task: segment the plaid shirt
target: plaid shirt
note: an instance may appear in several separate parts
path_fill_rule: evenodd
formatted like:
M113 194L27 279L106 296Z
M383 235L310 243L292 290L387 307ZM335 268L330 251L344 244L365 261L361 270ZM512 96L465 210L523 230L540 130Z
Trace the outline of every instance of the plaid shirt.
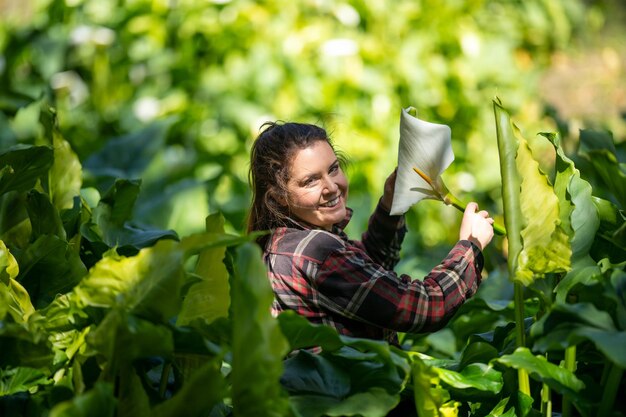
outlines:
M282 227L274 230L266 246L264 257L275 296L271 312L276 315L285 310L294 310L314 323L329 325L337 329L340 334L356 337L397 341L396 331L409 332L433 331L443 327L461 305L476 292L481 279L483 256L479 248L469 241L459 241L440 264L422 280L413 280L407 275L398 275L392 270L399 260L400 247L406 232L404 216L390 216L379 204L369 221L368 229L359 241L350 240L343 230L353 214L349 208L345 221L333 226L332 233L293 221L293 227Z

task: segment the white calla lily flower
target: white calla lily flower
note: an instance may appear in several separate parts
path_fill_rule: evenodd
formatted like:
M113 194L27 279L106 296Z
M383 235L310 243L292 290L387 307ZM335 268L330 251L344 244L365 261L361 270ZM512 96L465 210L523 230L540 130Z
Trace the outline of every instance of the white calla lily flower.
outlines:
M394 196L390 213L395 216L406 213L411 206L426 198L439 200L443 201L448 192L440 176L450 165L454 161L454 156L451 143L451 129L446 125L426 122L410 114L416 110L410 107L402 110L400 126L400 137L398 157L398 167L396 177Z
M415 204L424 199L432 199L439 200L463 212L467 205L457 199L446 187L441 176L454 160L454 156L451 143L451 129L446 125L432 123L421 120L416 117L416 110L412 107L402 110L400 128L400 136L397 173L392 205L390 215L400 215L405 213ZM495 233L501 235L507 235L504 227L494 222L493 226Z

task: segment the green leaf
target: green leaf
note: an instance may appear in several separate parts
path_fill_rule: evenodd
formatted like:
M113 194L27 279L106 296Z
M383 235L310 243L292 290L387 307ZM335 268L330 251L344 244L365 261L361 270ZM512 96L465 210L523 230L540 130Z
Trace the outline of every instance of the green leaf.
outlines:
M25 323L35 310L31 302L29 294L26 290L19 282L15 280L19 272L19 270L17 262L4 243L0 239L0 291L3 299L1 308L6 308L4 314L0 309L0 321L4 316L8 312L17 323Z
M526 141L521 135L517 129L515 130L520 144L516 158L517 168L522 178L520 193L521 210L524 220L524 227L521 233L523 248L519 255L519 267L515 279L527 286L533 281L534 277L553 272L565 272L570 269L571 248L569 242L569 237L560 225L561 223L559 209L560 204L546 176L540 171L539 164L533 158L532 153Z
M456 392L455 398L462 398L475 399L483 397L492 397L500 392L503 386L503 381L502 374L488 365L480 363L475 363L467 366L460 372L458 372L442 368L434 368L439 375L441 382L452 391Z
M556 304L552 310L538 321L531 329L531 335L535 338L534 348L541 351L546 351L558 349L562 350L567 347L575 345L585 340L592 342L608 359L622 367L626 367L626 353L623 348L626 338L626 331L620 331L615 328L615 324L611 316L605 311L597 309L592 303L579 303L575 304Z
M573 262L587 255L594 241L595 235L600 223L598 213L593 201L591 185L580 177L580 172L575 166L573 161L567 157L561 146L558 135L544 133L543 135L550 141L556 151L556 159L555 166L556 172L554 190L560 203L560 214L563 230L571 235L572 260Z
M53 235L42 235L17 257L21 269L18 279L28 292L35 307L41 308L53 301L56 295L65 293L71 290L86 274L86 269L77 252L70 247L67 242Z
M173 352L174 348L172 332L165 326L156 324L133 315L119 309L112 309L103 320L87 337L87 343L105 357L108 364L105 375L110 378L116 375L122 367L131 366L135 359L153 356L170 356Z
M88 274L75 289L76 294L88 305L103 307L121 306L138 315L149 318L156 322L165 322L178 313L181 305L180 293L184 277L183 260L183 253L177 242L169 240L161 240L154 247L142 249L137 255L130 257L124 257L110 252L91 269Z
M53 163L53 151L51 148L44 146L15 145L7 150L0 152L0 195L10 191L16 191L21 192L26 191L34 187L37 181L47 173Z
M508 247L508 269L511 279L517 280L519 256L523 248L521 234L524 221L522 216L520 196L521 184L521 178L517 168L516 160L519 144L519 140L513 131L514 127L507 112L498 100L493 101L494 108L502 184L502 191L505 227L507 231Z
M31 239L35 240L43 235L52 235L57 237L62 240L66 240L66 233L62 221L56 208L51 202L48 196L35 190L30 190L27 195L27 208L32 228Z
M283 370L282 359L287 352L288 345L281 332L277 321L270 315L270 309L273 299L273 294L259 247L252 243L246 243L237 249L236 255L235 272L232 283L232 297L233 331L232 350L233 358L231 375L233 404L238 414L254 416L282 416L287 414L288 403L279 383Z
M537 381L545 383L552 389L562 394L573 396L585 387L585 384L581 381L570 371L548 362L545 357L533 355L527 348L519 347L512 355L506 355L494 360L494 362L513 368L526 370L531 377Z
M289 401L301 416L340 416L344 415L385 416L399 402L399 394L403 387L404 381L398 372L399 368L385 359L382 351L358 350L347 346L337 351L315 354L302 349L294 356L285 361L285 371L280 381L290 394Z
M226 246L220 246L205 249L200 254L196 265L195 274L201 280L190 287L186 295L180 312L177 319L177 325L182 326L187 325L195 319L201 319L209 323L220 317L227 317L230 304L229 284L228 280L229 276L224 261ZM206 232L211 233L224 233L224 218L219 214L213 214L206 218Z
M107 140L105 146L99 151L93 154L84 162L84 166L92 175L102 178L139 178L157 153L164 146L166 135L171 125L175 122L175 118L171 117L166 119L157 121L138 131L119 137Z
M414 389L414 395L417 413L421 417L436 417L451 415L456 417L459 403L450 400L450 392L440 385L440 380L438 372L433 368L417 357L413 357L412 378Z
M335 329L329 326L321 325L315 325L302 316L290 310L279 314L278 319L282 332L288 341L292 350L319 346L325 351L333 351L338 349L344 345L340 337Z
M48 175L48 188L54 206L59 210L67 209L72 207L74 197L79 195L82 184L82 167L77 156L71 148L70 144L64 139L58 131L55 131L52 143L54 154L54 163L51 168Z
M93 211L92 222L81 226L81 234L91 242L103 243L109 248L117 247L119 252L127 252L133 253L139 249L150 246L162 239L171 239L178 240L177 234L171 230L164 230L143 226L139 226L129 222L132 217L133 208L139 192L140 180L117 180L107 193L102 197L97 206ZM129 247L134 250L128 252Z
M611 192L620 205L622 210L626 209L626 165L619 162L612 136L609 132L603 132L584 129L580 131L580 143L578 154L588 160L605 187Z
M25 367L15 367L17 368L0 369L0 397L28 391L41 385L46 385L52 382L45 373L39 370Z
M114 417L116 407L116 402L113 385L108 383L98 381L93 388L85 393L77 396L69 400L56 405L50 412L49 417Z
M28 329L22 325L15 323L0 320L0 353L0 368L4 368L8 366L21 366L40 369L45 371L51 366L54 356L48 338L48 334L35 327Z
M227 393L226 387L226 383L221 373L221 357L210 361L206 361L193 372L189 378L185 380L184 385L174 394L172 398L156 406L152 410L151 417L177 417L182 415L192 417L196 416L201 417L207 415L207 411L224 398Z

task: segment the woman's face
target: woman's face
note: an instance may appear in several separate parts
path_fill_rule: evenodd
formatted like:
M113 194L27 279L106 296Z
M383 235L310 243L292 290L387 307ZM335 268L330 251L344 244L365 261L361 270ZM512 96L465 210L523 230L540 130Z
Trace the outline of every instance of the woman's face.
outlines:
M292 214L301 220L329 231L333 225L343 220L346 215L346 200L348 192L348 182L330 145L324 140L316 140L311 146L297 151L292 159L289 171L289 179L287 186L289 203Z

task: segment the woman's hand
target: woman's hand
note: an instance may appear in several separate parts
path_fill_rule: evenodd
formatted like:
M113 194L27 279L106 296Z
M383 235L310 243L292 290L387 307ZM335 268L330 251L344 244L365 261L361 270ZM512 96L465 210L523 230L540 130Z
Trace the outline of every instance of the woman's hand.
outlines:
M391 209L395 187L395 181L396 179L397 167L389 176L386 180L384 186L384 193L382 198L381 203L384 208L388 213Z
M461 225L459 234L460 240L468 240L474 243L482 250L489 244L494 234L493 227L494 220L490 218L488 212L484 210L478 211L478 205L474 202L470 202L466 207Z

